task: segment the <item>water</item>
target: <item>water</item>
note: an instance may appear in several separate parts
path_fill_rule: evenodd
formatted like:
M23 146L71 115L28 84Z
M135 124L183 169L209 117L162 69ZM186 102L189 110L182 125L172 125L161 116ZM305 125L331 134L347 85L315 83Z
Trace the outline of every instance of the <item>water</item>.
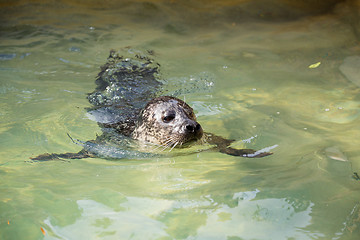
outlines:
M336 1L309 2L305 1L228 1L164 2L120 1L116 2L63 0L54 2L29 1L0 2L1 19L0 36L0 176L0 239L288 239L358 239L360 235L360 182L352 177L354 172L360 172L359 77L359 8L354 0L335 5ZM111 49L127 47L143 50L150 49L154 51L154 57L161 65L161 77L171 83L169 92L176 93L194 108L205 131L238 140L233 146L259 149L278 144L272 156L259 159L243 159L212 152L158 158L112 161L101 159L41 162L30 162L29 158L45 152L76 152L82 148L69 139L66 133L77 139L89 140L101 133L100 127L86 116L87 94L95 89L94 80Z

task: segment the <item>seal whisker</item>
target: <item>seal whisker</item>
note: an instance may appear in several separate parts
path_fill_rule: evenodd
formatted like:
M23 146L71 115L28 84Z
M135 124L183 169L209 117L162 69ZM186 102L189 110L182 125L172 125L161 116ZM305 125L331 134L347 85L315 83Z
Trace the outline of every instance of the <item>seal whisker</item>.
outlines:
M168 147L169 149L170 144L165 146L164 147L161 151L162 152L166 150Z
M176 145L178 145L179 142L178 141L176 142L175 143L169 151L170 153L173 149L174 147L175 149Z
M176 141L174 137L171 137L171 140L162 151L166 150L167 148L171 147L171 150L170 148L169 152L173 150L174 146L175 147L181 142L177 140Z
M156 147L151 150L151 151L155 151L159 149L161 147L163 147L163 145L157 145Z
M171 142L173 140L171 138L167 138L165 142L159 144L157 148L160 147L164 146Z
M172 137L168 137L170 138L161 146L163 146L163 150L162 148L161 152L165 150L170 147L173 143L173 138Z
M166 146L170 143L172 142L172 138L170 137L168 138L167 138L165 142L158 145L153 149L151 150L154 151L155 151L162 147Z
M167 146L172 144L173 140L172 136L171 138L170 136L167 141L163 144L161 145L163 146Z

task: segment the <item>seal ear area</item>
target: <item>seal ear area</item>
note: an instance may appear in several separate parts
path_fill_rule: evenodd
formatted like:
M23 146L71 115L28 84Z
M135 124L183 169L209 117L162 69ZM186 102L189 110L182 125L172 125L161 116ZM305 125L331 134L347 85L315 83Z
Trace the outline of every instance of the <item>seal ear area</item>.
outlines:
M177 101L177 105L182 109L183 109L184 112L187 116L189 118L195 121L196 121L196 115L194 113L193 108L188 105L187 103L180 99L172 97L172 99Z

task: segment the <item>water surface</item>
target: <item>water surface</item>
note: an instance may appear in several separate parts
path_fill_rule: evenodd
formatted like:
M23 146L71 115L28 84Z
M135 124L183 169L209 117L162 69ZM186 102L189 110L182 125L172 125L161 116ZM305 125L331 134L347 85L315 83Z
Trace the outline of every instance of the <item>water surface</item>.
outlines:
M0 51L0 239L250 239L358 239L360 235L360 182L353 177L353 172L360 172L360 110L360 59L358 13L356 2L327 1L322 3L303 1L216 1L168 2L164 1L62 1L53 2L30 1L1 2ZM161 66L161 77L169 83L169 92L177 94L194 108L204 129L224 137L238 140L233 146L258 149L278 144L272 156L259 159L247 159L234 157L215 152L203 152L186 156L112 161L101 159L88 159L67 161L31 162L29 158L45 152L74 152L82 149L66 136L66 132L81 140L94 139L102 130L87 117L85 108L90 106L85 95L95 89L94 82L100 66L105 63L110 49L129 47L143 51L152 50L156 60Z

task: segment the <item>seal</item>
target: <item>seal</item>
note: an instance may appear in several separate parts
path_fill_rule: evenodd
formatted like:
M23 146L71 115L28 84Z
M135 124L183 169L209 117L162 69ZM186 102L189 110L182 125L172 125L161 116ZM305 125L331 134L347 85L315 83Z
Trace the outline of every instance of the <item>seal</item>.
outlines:
M160 93L164 92L163 83L159 78L159 65L152 59L140 52L128 49L132 57L125 57L120 53L111 50L107 63L101 67L101 70L96 80L97 88L87 96L92 106L88 109L88 117L97 122L102 129L103 133L90 143L95 144L101 144L118 135L128 137L142 143L149 143L162 146L164 150L189 146L197 142L209 144L215 146L210 148L229 155L245 157L260 157L271 155L271 152L257 151L250 149L235 149L230 146L233 141L210 133L204 133L202 127L197 121L193 109L185 102L173 96L162 96ZM98 151L86 147L78 153L48 154L43 154L30 159L40 161L58 159L78 159L99 156ZM128 157L122 153L121 158ZM117 142L124 141L121 137Z

